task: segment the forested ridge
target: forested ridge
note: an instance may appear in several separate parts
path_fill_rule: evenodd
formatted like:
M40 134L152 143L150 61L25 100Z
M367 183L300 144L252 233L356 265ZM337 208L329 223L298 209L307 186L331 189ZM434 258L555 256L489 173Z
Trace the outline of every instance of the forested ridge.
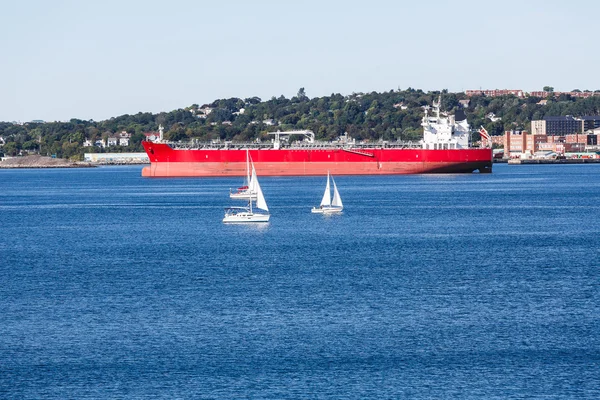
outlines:
M584 99L563 95L548 98L546 105L540 104L540 97L518 98L514 96L491 97L479 96L468 97L463 93L450 93L446 90L427 92L411 88L386 92L356 93L349 95L333 94L329 96L309 98L302 87L292 99L281 96L264 101L257 97L220 99L201 106L196 104L168 112L127 114L101 121L73 119L67 122L21 123L0 122L0 135L4 140L0 152L9 155L36 153L80 160L85 152L125 152L142 151L141 143L145 132L157 132L160 124L164 127L165 139L173 141L183 141L194 138L204 142L217 139L234 141L269 140L267 132L306 129L314 132L318 140L331 140L345 133L358 140L419 141L422 135L421 121L424 106L429 105L441 95L443 111L451 113L462 107L460 100L471 100L464 110L473 129L483 126L493 135L501 135L506 130L529 130L530 121L548 116L569 115L577 116L600 115L600 95ZM84 142L108 138L123 131L131 133L130 146L83 147Z

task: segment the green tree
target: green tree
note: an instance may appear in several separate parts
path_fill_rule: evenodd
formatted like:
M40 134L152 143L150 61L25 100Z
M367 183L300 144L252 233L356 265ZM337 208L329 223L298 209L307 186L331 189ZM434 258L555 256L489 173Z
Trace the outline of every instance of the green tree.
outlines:
M305 90L303 87L298 90L295 100L299 102L307 101L308 99L308 98L305 92Z
M7 142L2 148L2 150L6 156L16 156L19 150L16 142Z
M29 140L31 141L24 142L22 146L23 151L24 150L30 151L35 151L39 150L39 144L37 140Z

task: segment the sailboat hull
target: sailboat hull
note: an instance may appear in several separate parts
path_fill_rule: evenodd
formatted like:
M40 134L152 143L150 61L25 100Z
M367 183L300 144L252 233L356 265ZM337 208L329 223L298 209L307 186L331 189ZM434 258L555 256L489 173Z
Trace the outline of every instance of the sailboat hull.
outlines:
M254 193L231 193L230 196L231 199L236 199L251 200L255 200L257 199L257 195Z
M268 222L270 218L270 214L262 214L247 212L242 212L234 214L226 214L223 220L223 223L261 223Z
M343 209L344 208L334 207L327 207L319 208L313 207L315 208L312 208L311 212L317 214L334 214L341 213Z

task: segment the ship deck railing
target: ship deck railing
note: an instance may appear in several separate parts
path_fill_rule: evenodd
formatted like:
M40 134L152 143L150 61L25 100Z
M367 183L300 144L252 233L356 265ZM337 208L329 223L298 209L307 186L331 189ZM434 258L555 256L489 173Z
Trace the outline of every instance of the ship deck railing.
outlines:
M368 149L391 148L400 149L404 148L411 149L423 147L419 142L406 141L380 142L358 142L316 141L314 142L296 142L288 143L284 142L280 143L280 148L289 150L302 149L329 149L333 148L346 149ZM189 142L182 142L162 141L166 144L175 149L200 150L198 149L213 150L225 149L230 150L261 149L274 149L274 143L270 142L199 142L195 141Z

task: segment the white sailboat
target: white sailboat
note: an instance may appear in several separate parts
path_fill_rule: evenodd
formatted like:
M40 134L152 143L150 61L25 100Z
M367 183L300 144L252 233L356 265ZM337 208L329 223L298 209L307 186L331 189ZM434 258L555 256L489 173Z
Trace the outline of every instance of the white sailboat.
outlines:
M250 158L248 150L246 150L246 176L245 185L238 188L236 192L232 192L230 189L230 198L235 199L246 199L255 200L257 199L255 186L254 182L252 178L255 174L254 166Z
M321 203L319 207L313 207L311 211L313 213L327 214L340 213L343 209L343 204L333 177L331 177L331 181L333 182L333 199L331 196L330 177L329 171L327 177L327 182L324 194Z
M259 183L256 172L252 164L252 174L249 181L251 184L248 189L253 191L246 197L237 197L248 200L248 207L230 207L226 208L223 220L224 223L243 223L268 222L270 218L269 210ZM254 210L254 208L264 211L265 212L258 212ZM256 205L253 209L253 204L254 198L256 201Z

